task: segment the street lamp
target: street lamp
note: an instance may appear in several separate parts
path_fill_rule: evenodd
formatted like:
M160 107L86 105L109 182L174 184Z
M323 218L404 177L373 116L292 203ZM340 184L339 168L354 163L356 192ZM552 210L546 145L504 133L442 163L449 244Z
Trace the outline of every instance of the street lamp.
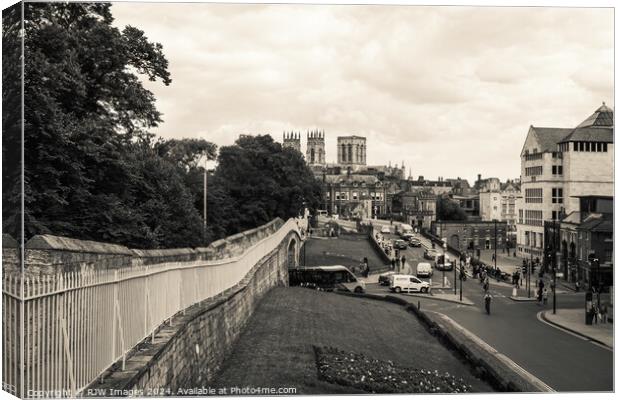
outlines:
M206 245L206 240L207 220L207 177L208 173L207 168L207 163L208 159L209 158L205 157L204 166L204 170L203 193L203 244Z

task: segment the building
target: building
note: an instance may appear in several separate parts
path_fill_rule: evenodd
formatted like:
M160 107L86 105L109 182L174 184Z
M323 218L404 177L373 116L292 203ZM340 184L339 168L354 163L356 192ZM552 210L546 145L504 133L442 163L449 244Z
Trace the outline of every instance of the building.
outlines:
M425 176L419 176L417 180L409 180L407 183L410 190L430 190L433 194L438 195L446 194L451 193L453 188L451 180L444 180L441 176L436 180L428 180L423 177Z
M345 217L371 218L385 213L387 208L387 185L375 176L369 175L351 174L350 172L346 174L330 175L323 175L323 199L324 203L322 209L326 210L330 215L339 215Z
M416 190L414 191L401 191L393 195L391 204L392 212L401 214L406 222L411 224L411 226L430 230L432 222L436 221L436 208L437 196L429 190Z
M457 202L466 214L469 220L480 220L480 202L479 195L476 193L474 194L452 195L452 199Z
M486 221L491 221L495 220L502 221L506 221L509 227L509 231L516 232L517 213L516 210L517 201L520 197L520 185L509 179L507 182L496 185L494 181L492 185L485 185L479 194L480 214L481 220Z
M431 233L436 236L444 240L452 248L462 251L471 251L487 249L502 248L506 248L507 244L507 224L503 222L469 221L436 221L431 224Z
M307 133L307 141L306 158L306 162L310 165L325 165L325 146L324 131L313 130Z
M521 154L521 190L522 198L517 201L518 214L517 223L517 250L520 256L543 258L544 238L544 221L558 220L561 215L568 215L575 211L579 211L579 196L590 195L613 196L613 111L603 103L594 113L575 128L543 128L530 126Z
M584 286L590 283L598 284L599 274L602 283L608 286L613 284L613 196L580 196L576 199L579 203L579 211L573 211L559 221L545 221L545 243L546 255L545 264L551 267L554 261L557 269L565 280L572 282L580 281ZM590 257L596 258L598 262L591 262Z
M341 165L366 165L366 138L359 136L339 136L337 139L337 155L338 153L337 162Z
M299 132L284 132L283 135L283 147L286 148L291 148L301 153L301 143L300 139L301 135Z

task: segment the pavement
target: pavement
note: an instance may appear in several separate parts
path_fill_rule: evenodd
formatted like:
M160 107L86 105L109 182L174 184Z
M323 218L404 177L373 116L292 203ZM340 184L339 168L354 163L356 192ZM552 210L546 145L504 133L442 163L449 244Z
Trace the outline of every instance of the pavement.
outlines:
M585 325L585 311L582 307L575 309L557 309L555 315L550 311L545 311L541 313L541 318L547 322L593 341L597 342L613 349L613 323L601 323L589 325Z

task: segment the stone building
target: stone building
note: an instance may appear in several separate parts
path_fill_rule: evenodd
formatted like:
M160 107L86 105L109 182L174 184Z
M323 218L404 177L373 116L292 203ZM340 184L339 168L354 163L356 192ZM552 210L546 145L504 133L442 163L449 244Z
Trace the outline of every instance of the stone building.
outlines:
M366 138L359 136L340 136L337 138L338 164L343 165L366 165Z
M294 132L290 131L292 132L284 132L283 135L283 147L287 148L291 148L301 153L301 139L300 141L301 134L298 132Z
M401 191L393 195L391 203L392 212L401 214L406 222L412 226L421 229L426 229L430 230L432 222L436 221L436 208L437 196L431 190L416 190L412 191Z
M471 251L487 249L494 249L497 243L497 249L506 248L507 244L507 226L506 222L468 221L436 221L431 224L431 233L436 236L445 240L448 245L455 249L462 251Z
M521 154L521 188L522 198L517 201L518 214L517 223L517 250L520 256L543 258L544 248L544 221L558 220L561 215L567 215L579 210L579 196L590 195L613 196L613 110L604 104L575 128L543 128L530 126Z
M516 232L517 213L516 208L517 200L521 197L519 185L511 180L498 185L486 186L479 192L480 206L480 216L482 221L491 221L495 220L502 221L506 221L511 232Z
M324 131L313 130L307 133L307 141L306 158L306 162L310 165L325 165L325 144Z
M545 264L551 267L555 257L557 271L561 272L564 279L570 282L580 281L584 285L589 283L598 284L599 272L602 284L613 285L613 196L580 196L576 199L579 203L579 210L562 217L560 221L545 221L544 227L545 231L544 237L546 253ZM589 256L593 256L600 261L594 263L590 261Z
M371 175L351 174L350 172L346 174L328 175L323 175L323 202L322 209L326 210L331 216L335 214L345 217L352 217L369 218L386 213L387 185L375 176Z

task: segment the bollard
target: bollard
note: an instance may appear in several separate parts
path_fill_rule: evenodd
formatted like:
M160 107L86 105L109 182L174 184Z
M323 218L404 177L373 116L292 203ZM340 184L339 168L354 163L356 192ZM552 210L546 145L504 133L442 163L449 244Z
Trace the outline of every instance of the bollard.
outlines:
M512 292L512 297L517 297L517 288L515 287L513 287Z

